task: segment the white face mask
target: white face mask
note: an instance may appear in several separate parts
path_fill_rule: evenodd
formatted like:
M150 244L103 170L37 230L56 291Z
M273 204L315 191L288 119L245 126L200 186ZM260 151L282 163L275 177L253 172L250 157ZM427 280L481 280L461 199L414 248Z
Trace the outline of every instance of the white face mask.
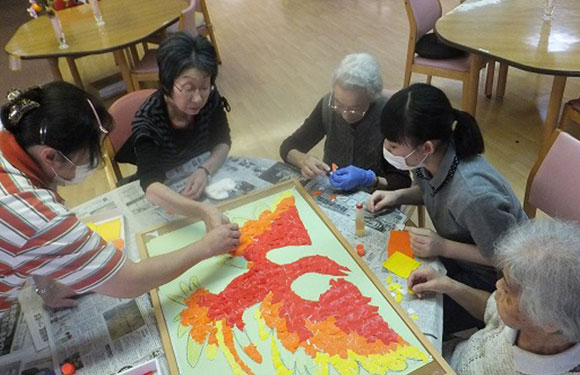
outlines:
M411 170L423 167L426 159L428 155L425 156L417 165L413 166L409 166L406 161L406 159L416 152L417 148L416 148L407 155L403 157L404 156L398 156L394 155L385 148L383 146L383 155L386 161L390 164L396 168L400 170Z
M74 185L80 184L88 177L95 172L96 168L91 168L90 163L83 164L78 166L75 164L63 154L61 154L64 158L75 167L75 174L73 179L69 180L63 178L57 174L55 170L51 168L55 175L54 180L57 184L61 186Z

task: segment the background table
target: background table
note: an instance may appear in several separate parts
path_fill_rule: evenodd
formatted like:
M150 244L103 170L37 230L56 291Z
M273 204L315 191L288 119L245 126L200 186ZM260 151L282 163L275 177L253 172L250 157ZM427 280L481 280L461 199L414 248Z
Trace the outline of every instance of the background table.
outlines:
M189 4L182 0L101 0L99 4L105 25L97 27L90 5L83 5L65 9L57 12L69 47L65 49L59 49L59 45L47 16L32 19L21 26L5 46L5 50L13 61L11 68L17 67L19 63L15 60L45 58L49 61L53 77L58 80L63 80L58 65L58 57L65 57L76 85L83 87L81 78L73 58L94 54L113 52L128 90L132 90L129 67L123 49L142 41L177 21L181 12Z
M386 244L390 229L405 222L407 217L397 210L378 217L366 213L367 236L363 237L354 237L354 203L368 200L369 193L361 192L329 198L330 192L326 190L328 177L308 183L306 188L312 190L325 189L324 193L313 197L334 224L351 244L364 243L367 251L363 258L384 284L388 275L404 286L404 281L391 274L380 265L386 256ZM135 234L155 226L161 225L177 218L168 214L162 209L149 203L137 180L93 199L73 209L79 217L90 215L112 209L121 209L124 215L126 239L125 251L131 260L140 261L139 253ZM131 364L150 358L158 358L166 368L160 336L154 321L153 311L148 294L133 300L120 300L95 294L83 296L80 302L90 307L92 316L104 315L113 310L125 309L132 312L131 321L141 323L126 323L134 327L121 338L125 341L130 340L133 346L143 348L142 356L138 358L134 352L116 354L116 361ZM240 157L229 157L224 164L212 177L212 182L220 181L224 178L230 178L235 181L235 188L229 191L229 198L237 197L255 189L265 188L287 179L299 177L298 171L286 165L272 160ZM442 295L420 300L405 293L401 305L411 315L420 316L416 323L437 349L441 351L443 315ZM170 172L166 183L176 190L184 185L184 178L201 163L205 160L206 156L201 156ZM98 365L99 353L109 334L93 327L86 341L98 340L91 343L93 353L85 356L91 359L93 368ZM81 340L73 337L69 342L60 343L67 355L80 345L72 340ZM61 330L76 332L83 328L63 328ZM104 313L99 312L95 305L105 305ZM441 263L425 260L423 262L437 266ZM4 368L2 357L0 357L0 374ZM91 369L91 365L87 362L85 366ZM75 320L75 316L68 318ZM108 363L108 368L113 367Z
M435 27L436 34L445 42L455 47L469 51L481 57L486 56L524 70L554 76L548 110L546 116L542 142L544 146L557 124L567 77L572 76L580 76L580 2L576 0L555 0L556 7L551 22L544 22L543 17L544 0L468 0L451 11L438 20Z

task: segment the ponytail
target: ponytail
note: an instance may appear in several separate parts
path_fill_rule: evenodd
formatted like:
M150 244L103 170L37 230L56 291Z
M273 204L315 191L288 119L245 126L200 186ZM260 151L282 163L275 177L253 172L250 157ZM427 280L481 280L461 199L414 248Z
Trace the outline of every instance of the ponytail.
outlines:
M484 152L484 144L483 137L475 119L473 116L466 112L454 109L455 117L454 125L452 125L452 131L451 135L455 145L457 155L459 159L465 159L475 156Z
M458 158L463 159L478 155L484 151L484 144L482 135L475 119L466 112L454 109L443 91L434 86L422 83L416 83L399 91L392 96L385 106L381 115L381 131L387 140L397 143L407 143L411 146L415 147L429 140L435 140L440 141L442 146L446 146L450 142L454 142Z

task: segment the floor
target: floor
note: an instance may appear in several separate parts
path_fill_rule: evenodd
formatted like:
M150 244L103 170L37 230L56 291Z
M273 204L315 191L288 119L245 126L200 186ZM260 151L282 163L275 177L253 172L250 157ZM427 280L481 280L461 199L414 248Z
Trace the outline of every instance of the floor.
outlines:
M207 0L223 61L216 84L233 107L229 116L233 141L232 154L255 156L279 159L278 148L281 141L303 122L318 101L330 88L330 75L343 56L353 52L368 52L376 56L381 64L385 88L401 88L408 37L408 23L402 0ZM484 133L486 144L485 155L511 183L518 196L523 197L527 176L537 156L541 131L551 87L552 78L510 68L505 99L485 98L482 93L483 73L476 117ZM7 59L4 54L0 63L0 92L5 92L11 87L26 87L51 80L47 65L44 61L23 61L23 71L13 73L7 69ZM9 0L0 0L3 10L0 14L0 41L4 44L20 24L27 20L26 4ZM83 185L62 189L61 193L72 207L108 190L103 171L99 172ZM78 61L80 72L86 83L114 73L116 69L111 55L85 57ZM461 86L459 82L434 78L432 83L445 91L457 108L461 104ZM580 78L568 79L564 100L580 95ZM457 5L458 1L442 0L444 12ZM67 67L61 63L65 78L71 82ZM414 75L412 81L425 81L425 76ZM315 152L322 152L319 144Z

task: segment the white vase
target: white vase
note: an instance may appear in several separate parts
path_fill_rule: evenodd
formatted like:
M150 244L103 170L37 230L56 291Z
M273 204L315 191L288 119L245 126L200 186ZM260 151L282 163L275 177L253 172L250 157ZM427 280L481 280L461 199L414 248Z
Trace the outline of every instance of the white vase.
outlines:
M88 0L89 3L93 12L95 20L96 20L97 26L103 26L105 23L102 16L98 3L98 0Z
M67 43L66 42L65 34L64 34L60 20L54 11L53 13L48 15L50 21L54 32L57 39L59 43L59 48L61 49L65 49L69 47Z

